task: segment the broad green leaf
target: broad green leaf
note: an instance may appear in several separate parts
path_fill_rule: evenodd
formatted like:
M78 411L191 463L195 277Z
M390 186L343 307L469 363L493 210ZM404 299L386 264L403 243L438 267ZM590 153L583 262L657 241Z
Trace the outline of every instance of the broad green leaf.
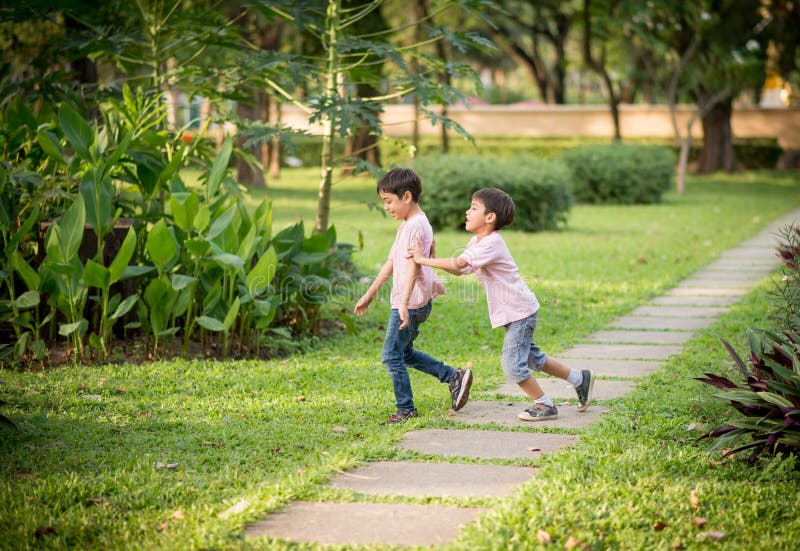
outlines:
M247 275L246 279L248 291L252 295L256 295L271 284L277 271L278 261L274 248L270 247L259 259L255 266Z
M198 281L197 278L180 274L174 274L172 277L172 288L176 291L180 291L194 284Z
M206 254L210 250L211 246L209 242L204 239L200 238L193 238L184 242L184 247L196 258L200 258Z
M89 149L91 145L95 143L95 133L88 123L67 103L62 103L58 115L59 125L66 137L68 142L79 156L87 161L91 160Z
M256 227L259 234L265 241L267 243L271 240L272 226L272 200L264 199L255 210L253 216L253 222Z
M83 335L88 327L88 321L84 319L75 322L62 324L59 325L59 334L63 336L68 336L77 331L79 335Z
M22 309L26 309L31 308L37 306L40 302L40 296L37 290L31 290L25 292L16 298L13 303L15 307Z
M83 239L85 227L85 209L83 199L81 195L75 195L73 203L58 222L53 227L53 231L57 231L58 235L58 244L61 256L60 261L69 263L77 254Z
M230 330L238 315L240 307L240 301L237 296L226 315L223 323L226 331Z
M324 232L319 234L315 234L305 239L302 246L302 251L309 253L326 253L330 247L329 246L329 241L328 236Z
M206 236L208 240L212 240L228 228L232 222L237 212L236 205L231 205L226 211L213 222Z
M36 205L20 227L14 234L8 242L5 248L6 255L10 256L24 236L25 237L29 236L34 225L38 220L40 212L40 207Z
M9 266L18 273L23 282L29 290L38 290L40 285L40 277L18 252L14 251L9 258Z
M218 320L209 316L204 316L196 317L196 322L202 327L210 331L219 332L225 331L225 325Z
M37 141L44 152L51 158L61 164L66 165L66 161L64 157L64 150L59 140L53 132L46 130L39 130L37 134Z
M148 234L146 244L147 251L160 273L163 273L169 264L176 256L178 252L178 245L173 233L164 220L160 219L153 227Z
M301 252L292 257L292 261L298 265L309 266L319 264L323 261L328 257L328 252L315 252L311 253Z
M110 283L115 283L121 279L135 251L137 239L136 233L133 227L131 226L116 256L109 266L110 276Z
M101 175L102 169L98 167L87 171L80 184L80 191L84 199L86 212L86 222L100 235L105 235L110 231L114 213L113 208L113 202L114 190L110 177Z
M176 225L188 233L191 233L193 222L198 212L199 204L199 200L197 196L190 192L171 193L170 202L173 218Z
M119 281L122 281L139 277L146 275L156 270L153 266L130 265L126 265L124 269Z
M216 196L222 181L226 174L233 146L232 138L229 136L224 140L221 148L210 170L208 177L206 181L205 194L206 199L209 200Z
M194 227L197 232L203 232L207 228L211 218L211 214L209 208L204 204L199 207L199 208L192 222Z
M131 310L131 309L136 303L139 298L138 293L133 295L129 296L118 306L114 312L110 317L110 319L119 319Z
M212 258L215 262L225 269L226 268L232 268L241 271L244 265L244 260L236 255L228 253L223 253L213 256Z
M111 281L110 282L111 275L109 269L102 265L92 260L88 260L85 266L84 277L87 285L93 287L104 290L106 290L110 287Z

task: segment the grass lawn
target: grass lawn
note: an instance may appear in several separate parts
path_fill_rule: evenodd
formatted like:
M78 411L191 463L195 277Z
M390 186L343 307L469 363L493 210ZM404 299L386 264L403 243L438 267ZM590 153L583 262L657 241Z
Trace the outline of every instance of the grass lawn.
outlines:
M444 416L450 403L445 386L423 375L411 374L420 417L396 428L379 424L393 409L393 394L379 356L388 305L384 298L357 325L358 333L305 344L306 352L275 361L158 361L145 364L60 368L44 372L0 371L2 412L17 423L19 432L0 431L0 548L157 549L316 548L243 537L242 526L296 500L380 500L326 487L327 480L339 471L376 459L433 459L395 447L404 432L414 429L459 427ZM547 531L560 550L571 535L595 549L669 549L678 544L687 548L792 549L800 538L800 518L795 514L800 475L792 458L752 468L738 458L725 462L696 436L725 419L729 411L711 397L713 389L691 379L706 370L725 371L729 365L715 332L743 347L746 327L768 325L769 286L767 281L630 395L614 402L612 411L581 433L581 441L569 450L533 461L513 460L509 464L541 466L541 474L504 499L385 499L391 501L477 505L491 508L451 546L455 549L529 549L538 546L537 530ZM654 297L783 213L800 205L800 173L770 172L690 179L685 197L669 194L660 206L574 207L566 231L537 234L504 232L508 245L543 305L536 340L554 356L615 317ZM490 329L482 292L473 278L444 278L450 294L438 300L417 347L458 367L471 360L476 376L473 398L494 399L493 389L503 380L498 357L503 334ZM378 203L371 180L355 177L335 185L332 218L342 241L364 244L355 259L366 275L374 275L388 252L397 223L365 205ZM303 216L310 230L315 212L317 171L301 169L270 186L277 230ZM450 256L467 243L467 233L437 233L437 255ZM350 309L361 290L355 284L329 306L330 316ZM714 530L728 534L721 544L698 541L697 533ZM694 517L707 519L702 529L691 522Z

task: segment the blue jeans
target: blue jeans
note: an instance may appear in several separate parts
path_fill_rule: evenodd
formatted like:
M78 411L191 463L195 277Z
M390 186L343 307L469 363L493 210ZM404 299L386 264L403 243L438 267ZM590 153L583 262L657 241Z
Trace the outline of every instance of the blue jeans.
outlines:
M537 314L535 313L528 317L505 325L506 333L504 340L501 363L506 378L515 383L519 383L529 378L532 374L532 370L540 371L546 362L548 357L533 340L533 335L537 320Z
M409 366L431 375L443 382L448 382L456 373L455 369L432 357L414 349L413 344L419 333L419 327L430 315L432 308L431 302L418 309L409 309L409 319L407 327L400 329L401 320L397 309L391 310L382 351L382 362L386 367L391 378L396 401L396 410L404 412L408 412L414 409L413 396L410 379L407 368Z

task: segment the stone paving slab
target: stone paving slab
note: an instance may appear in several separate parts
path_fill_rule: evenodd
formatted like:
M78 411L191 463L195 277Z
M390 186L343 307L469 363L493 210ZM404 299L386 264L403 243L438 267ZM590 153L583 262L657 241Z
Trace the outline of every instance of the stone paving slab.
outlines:
M740 297L748 293L751 289L744 287L691 287L679 285L666 293L666 296L731 296Z
M596 379L593 389L592 408L595 403L623 397L635 387L635 381L617 381ZM575 390L571 385L560 379L550 378L541 378L537 377L537 381L545 393L558 404L562 400L569 399L576 400ZM506 382L495 391L497 394L515 397L526 396L523 390L515 383Z
M720 254L719 259L740 259L742 258L750 260L770 260L776 258L776 252L774 247L738 247L724 251Z
M610 328L623 329L638 329L661 330L684 331L694 331L708 327L716 320L712 318L665 317L641 316L622 316L612 321L609 325Z
M585 344L572 347L560 355L565 360L572 358L611 359L665 359L681 351L681 346L669 345L656 346L650 345L612 344Z
M382 495L397 495L417 497L496 497L505 495L512 491L514 487L531 479L538 472L535 468L494 465L377 461L336 476L331 481L331 485L338 488L350 489L363 494Z
M589 335L585 340L590 342L613 343L640 344L664 344L669 345L682 344L689 341L694 337L695 333L690 331L657 331L635 330L602 330Z
M265 519L245 528L245 534L250 537L262 537L266 536L298 542L313 542L324 545L371 544L381 544L403 546L424 546L445 544L456 538L461 528L486 509L445 506L367 503L329 503L295 502L286 509L272 514Z
M651 304L655 305L672 306L692 306L696 307L711 306L727 306L739 303L740 297L736 296L660 296L651 300Z
M713 307L707 306L703 307L697 306L654 306L646 305L638 307L631 312L631 316L647 316L670 317L689 317L693 318L702 317L716 317L729 311L729 308L723 307Z
M761 271L751 271L745 272L737 268L731 268L727 270L702 270L694 273L686 280L709 280L728 285L735 285L737 281L758 282L771 272Z
M580 429L599 419L602 414L608 411L608 407L592 406L584 412L577 412L577 406L558 405L559 415L557 419L544 422L529 422L518 419L517 414L531 406L532 401L528 399L510 402L506 401L470 401L467 406L457 412L450 412L446 415L453 419L470 424L495 424L508 427L518 427L534 429L553 428Z
M552 453L577 442L579 436L526 431L522 432L470 430L427 429L426 430L410 431L404 434L403 439L399 445L402 449L450 457L463 457L493 459L536 459L545 453Z
M712 287L716 288L721 286L726 287L750 287L754 286L762 280L762 277L754 277L750 278L741 278L724 280L716 279L691 278L680 281L680 286L685 287Z
M565 362L568 366L575 369L591 369L596 376L635 378L644 377L656 371L662 366L663 362L659 361L635 360L588 359L571 359Z

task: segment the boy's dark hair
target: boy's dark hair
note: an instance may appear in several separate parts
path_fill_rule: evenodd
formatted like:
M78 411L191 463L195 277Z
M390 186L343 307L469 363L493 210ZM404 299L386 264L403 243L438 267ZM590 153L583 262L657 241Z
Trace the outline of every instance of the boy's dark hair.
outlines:
M515 205L513 200L508 194L501 190L496 188L484 188L478 190L473 194L472 199L478 201L484 205L486 213L492 213L496 214L495 230L498 230L512 223L515 215Z
M406 191L410 192L414 201L418 203L422 192L422 185L419 176L412 170L408 168L393 168L383 175L378 182L377 187L377 193L390 193L402 197Z

